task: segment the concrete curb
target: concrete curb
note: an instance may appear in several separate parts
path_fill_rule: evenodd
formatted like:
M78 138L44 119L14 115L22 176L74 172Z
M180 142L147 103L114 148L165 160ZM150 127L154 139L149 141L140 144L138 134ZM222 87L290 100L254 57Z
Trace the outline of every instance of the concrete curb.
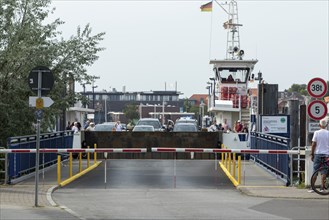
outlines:
M308 194L307 189L298 189L294 187L274 186L263 187L251 186L238 186L237 189L239 191L243 194L248 196L257 197L269 198L296 199L312 199L327 200L329 199L329 195L325 196L319 195L315 193L309 193Z

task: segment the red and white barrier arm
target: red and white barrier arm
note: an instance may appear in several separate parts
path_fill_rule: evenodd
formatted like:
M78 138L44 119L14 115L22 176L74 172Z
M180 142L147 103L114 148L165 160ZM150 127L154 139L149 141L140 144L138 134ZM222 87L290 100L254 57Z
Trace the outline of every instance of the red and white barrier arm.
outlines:
M206 153L237 153L256 154L298 154L299 152L295 150L277 150L251 149L221 149L195 148L152 148L152 152L182 152L189 153L187 152Z
M110 148L82 149L46 149L44 148L39 150L40 153L89 153L95 153L93 152L102 153L106 152L111 153L143 153L147 152L147 148ZM0 149L0 154L3 153L36 153L36 149Z

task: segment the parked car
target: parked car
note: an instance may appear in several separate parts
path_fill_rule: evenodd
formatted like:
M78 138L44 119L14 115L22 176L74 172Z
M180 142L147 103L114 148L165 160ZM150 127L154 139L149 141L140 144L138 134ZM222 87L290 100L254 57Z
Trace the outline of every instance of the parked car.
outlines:
M174 126L173 131L176 132L197 132L198 130L194 123L176 123Z
M100 124L96 124L95 127L94 131L113 131L111 130L115 129L116 122L107 122Z
M133 129L132 131L135 132L154 132L155 130L153 126L151 125L136 125Z
M198 129L198 121L196 119L188 118L180 118L176 120L175 124L184 123L193 123Z
M160 121L156 118L142 118L137 122L136 126L139 125L149 125L153 126L155 131L164 131L164 127L161 125Z

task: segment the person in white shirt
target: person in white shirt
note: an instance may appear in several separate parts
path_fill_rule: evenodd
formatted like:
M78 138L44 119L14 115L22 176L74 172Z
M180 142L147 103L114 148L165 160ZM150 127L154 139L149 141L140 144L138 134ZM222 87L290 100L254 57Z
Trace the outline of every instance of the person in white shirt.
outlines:
M75 132L73 133L78 133L79 132L78 123L76 122L74 122L74 125L73 125L71 130Z
M116 126L115 124L116 131L122 131L122 127L120 121L117 121Z
M329 157L329 131L327 130L326 129L327 125L327 121L325 119L321 119L319 123L320 127L320 130L315 131L312 140L311 160L313 161L313 172L320 168L321 164L321 158L324 157ZM326 175L327 174L322 174L322 189L324 189L324 182ZM317 181L315 180L317 179L313 180L311 181Z

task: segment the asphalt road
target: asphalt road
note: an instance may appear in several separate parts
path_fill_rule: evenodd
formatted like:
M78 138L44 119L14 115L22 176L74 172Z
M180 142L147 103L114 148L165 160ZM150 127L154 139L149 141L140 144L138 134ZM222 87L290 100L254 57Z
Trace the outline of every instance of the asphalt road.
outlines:
M58 204L66 207L82 219L329 219L329 201L321 200L274 199L251 197L243 195L235 189L223 172L215 166L215 161L207 160L109 160L107 164L105 184L105 162L96 169L63 188L59 189L53 193L53 199Z

